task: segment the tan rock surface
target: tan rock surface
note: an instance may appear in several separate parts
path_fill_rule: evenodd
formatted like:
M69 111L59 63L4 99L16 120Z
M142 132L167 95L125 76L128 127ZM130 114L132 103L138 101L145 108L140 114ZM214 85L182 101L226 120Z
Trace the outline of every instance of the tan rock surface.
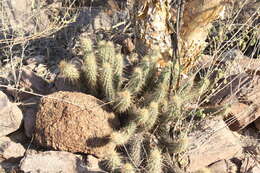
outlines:
M118 127L119 122L113 113L110 113L104 109L104 103L92 96L77 92L56 92L42 99L40 105L39 110L36 116L36 122L35 139L37 143L45 147L51 147L55 149L73 152L81 152L96 155L94 156L103 157L110 153L110 151L114 149L114 144L109 143L108 136L110 135L114 128Z
M6 95L1 91L0 92L0 137L7 135L19 129L20 126L22 122L23 116L21 110L18 108L16 104L10 102Z
M6 159L22 157L24 155L25 151L25 149L21 144L13 142L9 137L1 137L0 140L0 157Z
M217 118L215 119L207 120L203 121L200 125L200 129L193 132L189 137L189 141L193 141L189 145L189 150L184 154L188 159L188 164L185 171L195 171L200 169L220 160L225 159L229 159L241 153L242 149L241 145L238 138L231 132L223 120Z
M20 167L21 171L33 173L59 173L57 172L64 173L89 173L89 172L85 166L81 156L66 152L62 151L46 151L48 152L43 152L36 154L27 154L25 158L21 160Z

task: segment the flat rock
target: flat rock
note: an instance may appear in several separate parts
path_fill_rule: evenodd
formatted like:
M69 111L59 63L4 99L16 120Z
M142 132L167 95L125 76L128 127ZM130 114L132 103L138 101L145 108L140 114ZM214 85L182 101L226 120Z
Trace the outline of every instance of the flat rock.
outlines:
M20 126L22 122L23 116L21 110L18 108L16 104L10 102L5 94L1 91L0 92L0 137L5 136L19 129Z
M119 127L119 122L116 116L112 113L105 109L103 102L92 96L77 92L61 92L61 91L49 95L46 97L42 98L36 118L35 141L43 147L48 147L60 150L74 152L80 152L94 155L100 157L104 157L110 154L110 151L114 149L115 145L109 141L109 136L115 128Z
M0 140L0 156L5 159L15 158L22 157L24 155L25 149L21 144L13 142L9 137L1 137Z
M29 154L25 156L22 160L20 164L20 167L21 171L33 173L56 173L60 172L65 173L88 173L88 172L87 168L86 168L81 156L66 152L62 151L45 151L47 152L43 152L36 154Z
M235 156L240 154L242 152L242 148L239 140L229 129L223 120L218 118L210 119L205 120L200 124L199 129L195 130L189 137L190 145L189 143L188 151L184 154L184 158L188 159L188 163L186 166L186 171L195 171L200 169L220 160L229 159Z

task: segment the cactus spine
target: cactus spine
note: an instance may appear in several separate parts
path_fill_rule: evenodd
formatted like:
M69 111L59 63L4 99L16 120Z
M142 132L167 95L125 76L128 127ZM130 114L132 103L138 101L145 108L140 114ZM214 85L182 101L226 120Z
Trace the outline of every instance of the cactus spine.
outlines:
M130 150L129 155L130 153L130 158L134 165L137 165L135 166L139 167L142 161L142 151L143 135L141 134L135 134L131 141L130 142Z

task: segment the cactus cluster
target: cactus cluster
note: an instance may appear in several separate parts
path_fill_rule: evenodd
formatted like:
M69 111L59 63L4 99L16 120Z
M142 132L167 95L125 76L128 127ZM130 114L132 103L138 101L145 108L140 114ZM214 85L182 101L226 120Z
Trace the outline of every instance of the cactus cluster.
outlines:
M89 37L81 40L84 53L84 62L82 68L82 75L86 84L87 92L105 101L118 116L124 118L123 127L118 130L113 132L110 136L110 141L121 147L129 149L126 159L114 150L108 158L108 168L113 172L117 172L134 173L141 169L145 169L152 173L156 173L163 172L163 153L166 152L178 154L185 151L188 143L187 136L177 140L171 139L170 133L172 126L177 125L171 120L177 120L181 112L180 110L184 103L180 99L177 95L169 100L170 79L171 75L174 75L172 62L163 59L162 55L156 49L146 55L134 66L129 70L130 74L125 72L126 66L124 56L116 51L113 43L109 41L101 41L94 45ZM141 145L147 145L148 151L146 151L146 162L140 159L144 154ZM164 61L163 68L157 63L162 61ZM79 76L73 76L73 80L79 78ZM65 75L67 70L63 70ZM149 146L154 144L154 148ZM180 100L174 103L174 100ZM157 141L156 143L150 141Z

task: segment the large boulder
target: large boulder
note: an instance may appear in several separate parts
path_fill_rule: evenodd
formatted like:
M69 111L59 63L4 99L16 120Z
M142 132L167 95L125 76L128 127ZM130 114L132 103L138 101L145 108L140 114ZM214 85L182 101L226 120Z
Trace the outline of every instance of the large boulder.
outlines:
M74 152L81 152L91 154L100 157L105 157L114 149L115 145L109 141L109 135L112 133L113 129L119 127L119 122L115 115L105 110L104 103L93 96L77 92L62 92L60 91L47 96L42 99L39 108L36 118L35 139L37 143L44 147L50 147L59 150Z
M0 137L7 135L19 129L20 126L22 122L23 116L21 110L18 108L16 104L10 102L6 95L1 91L0 92Z

